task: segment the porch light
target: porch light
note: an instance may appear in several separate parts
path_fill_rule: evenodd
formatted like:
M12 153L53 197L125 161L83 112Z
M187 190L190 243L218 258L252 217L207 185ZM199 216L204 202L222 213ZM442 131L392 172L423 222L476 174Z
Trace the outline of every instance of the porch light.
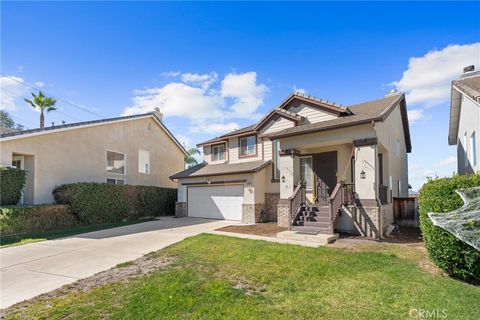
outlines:
M365 179L366 175L365 171L363 169L360 173L360 177L361 179Z
M282 175L281 180L282 184L283 183L285 182L285 177L286 176Z

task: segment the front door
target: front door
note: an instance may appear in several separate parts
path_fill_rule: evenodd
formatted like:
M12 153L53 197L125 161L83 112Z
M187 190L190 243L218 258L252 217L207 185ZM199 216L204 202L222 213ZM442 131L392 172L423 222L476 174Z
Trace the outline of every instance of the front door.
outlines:
M313 170L314 172L317 190L316 195L317 203L327 202L329 197L333 191L337 183L337 152L336 151L332 152L328 152L317 154L313 156Z

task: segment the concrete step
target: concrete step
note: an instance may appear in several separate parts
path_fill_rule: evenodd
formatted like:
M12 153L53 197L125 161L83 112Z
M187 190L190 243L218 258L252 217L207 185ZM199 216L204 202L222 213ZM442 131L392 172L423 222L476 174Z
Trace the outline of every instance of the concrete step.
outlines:
M313 232L309 234L304 230L292 230L290 231L284 231L277 234L277 238L287 239L300 241L313 242L317 243L326 244L330 243L338 239L338 234L331 234L317 233Z
M308 221L304 221L303 224L303 226L310 227L324 228L329 229L330 227L330 223L328 222L322 222Z

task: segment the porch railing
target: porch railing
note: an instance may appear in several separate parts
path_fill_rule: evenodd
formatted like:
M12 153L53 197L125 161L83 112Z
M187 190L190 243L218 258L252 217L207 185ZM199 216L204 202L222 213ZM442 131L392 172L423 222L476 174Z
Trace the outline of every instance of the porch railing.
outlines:
M388 186L380 185L379 186L379 199L381 204L387 204L388 202Z
M334 222L341 207L344 203L345 201L344 192L343 181L339 181L336 185L332 193L329 198L330 221L330 229L333 233L334 227Z
M290 197L289 198L289 228L290 230L293 223L298 210L306 203L306 198L305 183L301 182L299 182L294 191L292 196Z
M355 203L355 184L353 183L343 183L343 204L347 206L356 204Z

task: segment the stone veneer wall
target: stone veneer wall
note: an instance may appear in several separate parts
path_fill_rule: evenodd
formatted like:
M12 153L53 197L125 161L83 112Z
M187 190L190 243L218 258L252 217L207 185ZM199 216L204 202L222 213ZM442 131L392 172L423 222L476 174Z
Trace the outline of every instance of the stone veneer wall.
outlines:
M268 220L271 221L276 222L277 220L277 206L280 199L280 194L278 193L265 193L265 209L268 215Z
M176 202L175 212L175 216L178 217L186 217L187 215L187 203L185 202Z
M242 223L249 224L254 224L260 221L260 212L264 209L265 205L263 204L242 204Z
M348 209L352 214L352 217L357 228L361 235L366 237L379 238L383 237L383 231L381 207L373 206L349 206Z
M288 229L290 222L290 204L288 200L284 199L280 199L277 206L277 225L280 227L287 227Z

